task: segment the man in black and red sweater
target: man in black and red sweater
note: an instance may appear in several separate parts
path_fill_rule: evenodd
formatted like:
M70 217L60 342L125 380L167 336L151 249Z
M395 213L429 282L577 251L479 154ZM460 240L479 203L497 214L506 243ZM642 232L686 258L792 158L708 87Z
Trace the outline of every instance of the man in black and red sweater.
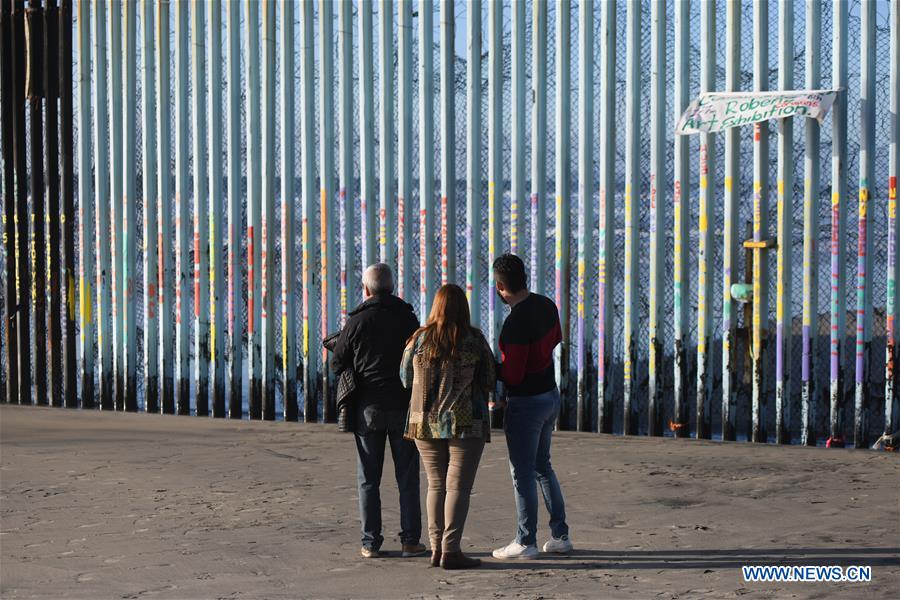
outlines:
M524 264L518 256L506 254L497 258L493 265L497 295L512 308L502 327L499 344L503 356L499 372L508 394L504 423L517 510L517 537L508 545L493 552L493 557L501 559L528 559L538 556L536 541L538 502L535 483L539 484L550 515L551 538L543 546L543 552L569 553L572 549L565 513L565 505L560 486L550 461L551 438L560 406L560 397L555 378L553 350L561 341L561 330L558 310L553 301L544 296L529 292Z

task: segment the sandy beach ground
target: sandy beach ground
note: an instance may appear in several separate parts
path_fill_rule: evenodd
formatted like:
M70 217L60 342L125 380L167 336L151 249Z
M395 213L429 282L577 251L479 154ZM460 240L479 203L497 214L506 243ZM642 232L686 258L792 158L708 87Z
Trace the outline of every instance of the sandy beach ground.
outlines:
M3 406L0 410L0 595L4 598L724 598L897 598L900 580L900 456L891 453L560 433L554 439L554 465L562 482L576 552L568 557L541 556L537 561L504 563L489 558L491 549L507 543L514 535L513 499L502 434L489 444L477 479L464 541L468 551L486 560L481 570L450 572L428 567L426 558L399 558L397 493L389 458L382 485L387 559L360 560L353 438L329 425L234 422L199 418ZM783 565L871 565L871 583L749 583L742 580L742 564ZM540 543L549 535L543 511L538 535Z

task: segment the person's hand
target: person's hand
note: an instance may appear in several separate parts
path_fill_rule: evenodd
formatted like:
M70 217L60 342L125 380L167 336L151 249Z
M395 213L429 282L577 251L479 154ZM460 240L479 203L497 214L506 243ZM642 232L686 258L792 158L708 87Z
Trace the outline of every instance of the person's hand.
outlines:
M499 401L491 402L489 404L489 408L494 409L498 408L503 409L505 409L507 405L507 402L505 398L501 398Z

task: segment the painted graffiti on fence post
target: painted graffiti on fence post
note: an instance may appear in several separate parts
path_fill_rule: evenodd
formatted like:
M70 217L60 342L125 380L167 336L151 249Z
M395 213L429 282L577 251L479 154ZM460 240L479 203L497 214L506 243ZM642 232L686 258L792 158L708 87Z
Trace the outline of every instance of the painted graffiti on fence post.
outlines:
M320 235L314 216L315 198L316 194L314 156L315 152L314 121L313 57L314 53L313 7L312 0L308 0L301 5L301 93L302 101L301 144L302 175L301 224L303 301L302 305L303 325L301 347L303 366L303 380L304 400L303 413L305 422L316 422L318 398L317 383L317 355L320 342L316 334L316 299L319 295L314 278L315 267L314 252L314 242Z
M711 182L715 181L712 157L716 157L716 139L714 133L701 133L699 153L699 216L697 294L697 381L695 417L697 438L710 438L708 407L713 387L710 356L710 306L709 301L712 291L711 283L713 250L710 223L713 214ZM711 92L715 84L715 4L710 1L701 3L701 65L700 80L701 92Z
M639 273L638 269L640 250L638 243L637 202L640 195L640 100L640 89L641 5L635 1L627 4L627 38L626 51L625 164L624 214L625 222L624 259L624 343L623 428L626 435L638 433L638 420L639 410L637 388L637 357L635 337L638 319L637 311L638 301L636 290Z
M589 300L592 296L590 282L587 276L587 265L592 264L593 218L593 146L594 142L593 121L593 27L580 26L578 41L579 80L578 87L578 127L579 137L577 242L576 307L576 331L572 346L576 359L576 431L591 431L590 419L591 409L587 404L590 397L588 373L591 339L589 333L591 326L590 316L593 311L587 308ZM579 5L579 23L589 23L593 21L593 3L584 2ZM494 293L488 296L493 299Z
M276 119L275 109L276 83L276 39L275 0L261 0L262 38L262 60L260 64L262 85L261 124L262 145L261 162L262 171L261 222L261 304L260 308L261 320L261 393L262 419L271 420L276 419L275 409L276 365L275 320L281 316L275 313L275 240L277 236L275 211L276 145L275 135Z
M792 262L791 249L793 206L793 131L794 121L791 117L778 120L777 157L778 161L776 234L777 239L776 308L775 421L775 432L776 444L789 441L787 432L790 407L786 405L790 398L791 352L791 314ZM794 85L792 64L793 58L794 3L788 0L779 3L779 77L778 86L780 90L792 89ZM804 245L808 238L804 235Z
M109 144L107 135L109 121L107 87L106 7L104 3L94 3L93 17L95 42L93 46L94 94L92 100L94 132L95 173L96 257L98 262L96 272L97 310L96 315L100 397L101 410L114 410L113 385L113 358L114 344L111 327L111 309L112 287L109 197ZM93 375L83 369L83 379L93 379ZM168 3L160 3L160 9L167 7Z
M893 434L895 417L894 405L896 396L896 336L897 282L900 275L900 264L897 260L897 251L898 227L900 223L897 218L897 177L900 170L900 105L900 7L896 2L891 5L891 38L890 111L892 116L888 184L888 229L886 307L886 332L887 340L885 365L884 435Z
M243 371L242 343L243 331L243 280L241 262L241 234L243 227L241 210L242 196L240 153L242 136L241 125L240 40L240 7L238 2L227 2L227 41L228 91L227 124L228 140L227 149L228 175L227 203L228 217L228 314L227 318L228 338L227 372L229 401L228 406L228 417L241 420L243 412L243 391L242 387Z
M676 437L687 437L689 433L688 402L689 370L687 345L689 293L689 264L688 259L690 210L689 201L690 166L689 161L689 140L684 136L674 136L673 191L673 228L674 248L673 267L674 367L673 414L669 425ZM690 85L689 55L690 49L690 5L686 2L680 2L676 4L674 28L675 35L674 50L676 68L674 74L674 116L673 123L677 123L688 104Z
M754 123L753 138L753 251L753 273L752 358L752 410L751 437L754 442L763 442L767 441L766 426L766 392L764 386L764 355L767 346L768 300L768 248L765 244L768 234L768 168L769 154L767 122ZM768 90L768 6L764 3L754 3L754 91L760 92Z
M874 191L875 127L875 27L876 13L875 0L863 0L861 8L860 32L860 133L857 285L855 392L853 436L855 447L860 448L867 446L868 438L871 362L872 318L872 265L873 241L869 226L870 222L870 202Z
M724 211L723 218L722 341L722 382L721 419L723 440L732 441L736 438L735 415L738 395L737 390L738 382L736 325L737 321L734 300L731 294L731 288L737 274L740 173L739 167L740 151L740 129L736 127L725 131ZM736 93L740 88L741 22L742 13L740 0L729 0L727 5L726 90Z
M80 176L78 181L79 239L79 344L81 356L81 366L79 374L82 388L81 408L95 408L94 367L94 303L92 283L95 262L93 202L93 182L90 176ZM80 174L90 172L92 159L91 150L92 113L87 108L91 103L90 25L88 0L77 0L78 46L78 91L80 110L78 114L78 170ZM69 331L70 319L67 323L67 336L74 336L74 326Z
M222 8L220 0L210 0L209 7L207 62L209 73L208 116L209 120L209 214L208 218L209 260L209 321L210 393L213 415L216 419L225 417L225 312L226 300L225 287L227 263L225 259L225 247L226 233L223 227L224 217L227 209L223 187L223 141L222 98L223 94L222 77Z
M841 437L840 413L844 398L844 371L842 359L842 351L846 334L846 250L844 241L846 234L848 188L847 171L848 49L848 13L847 0L833 0L833 27L832 86L841 88L835 102L832 124L832 165L830 287L830 348L829 367L830 379L829 402L829 439L836 440Z
M801 445L816 445L815 429L818 388L815 384L814 371L817 353L815 347L818 334L818 249L817 237L819 230L818 207L820 170L820 124L814 119L805 119L806 137L806 149L804 163L803 288L801 383L801 416L800 431ZM806 20L806 89L818 89L820 85L821 5L817 2L807 2ZM789 441L789 436L780 428L776 428L776 435L780 444Z
M615 120L615 96L616 32L616 3L609 2L601 4L600 77L601 84L598 163L600 167L598 209L599 253L598 260L597 381L597 432L602 433L612 433L614 388L612 378L607 379L607 369L611 363L612 345L613 302L614 298L612 286L607 284L608 273L614 273L615 258L612 251L615 232L614 224L616 139Z

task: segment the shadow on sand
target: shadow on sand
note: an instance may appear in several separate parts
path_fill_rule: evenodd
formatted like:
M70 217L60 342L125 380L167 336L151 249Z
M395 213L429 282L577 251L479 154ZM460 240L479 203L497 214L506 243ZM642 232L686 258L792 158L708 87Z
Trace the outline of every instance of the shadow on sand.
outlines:
M739 568L745 565L761 564L768 565L833 565L900 566L900 547L860 548L838 548L751 549L718 549L635 551L630 550L616 551L576 550L568 555L553 555L541 554L537 560L517 561L495 561L489 552L474 552L469 554L483 559L482 569L493 570L525 570L558 569L577 570L606 569L698 569Z

